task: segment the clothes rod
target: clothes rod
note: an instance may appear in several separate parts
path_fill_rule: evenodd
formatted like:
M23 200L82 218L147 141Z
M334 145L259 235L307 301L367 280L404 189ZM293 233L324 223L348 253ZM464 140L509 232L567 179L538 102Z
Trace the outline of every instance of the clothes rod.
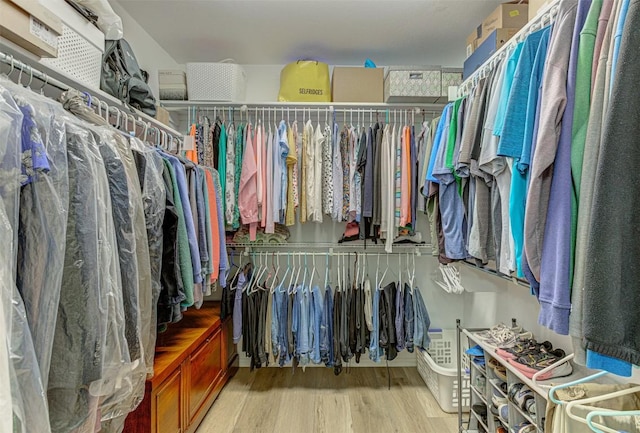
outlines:
M0 63L8 65L11 69L7 75L11 80L11 76L15 69L20 71L18 76L17 83L24 86L23 81L28 80L26 87L30 86L34 78L38 79L42 84L39 90L43 91L46 86L52 87L62 92L75 90L83 95L86 102L90 104L95 110L101 112L103 109L110 116L113 111L116 119L116 127L124 126L126 127L129 121L140 127L141 131L145 133L149 131L155 134L156 141L165 140L165 144L168 139L181 143L181 134L152 118L147 116L149 121L142 120L143 114L137 112L123 103L126 108L132 110L132 113L127 112L96 97L89 92L79 90L60 81L9 54L0 51ZM120 123L122 118L125 124ZM138 119L133 115L138 115Z
M324 252L292 251L285 252L283 251L266 251L262 250L258 251L252 251L248 248L241 251L230 251L229 254L247 256L251 255L264 256L278 256L301 257L334 257L338 256L345 257L380 257L384 258L385 256L394 255L406 256L410 255L421 256L421 252L419 250L407 251L395 251L391 253L381 252L364 252L360 251L344 252L336 252L331 250Z
M510 41L498 49L488 60L466 79L463 82L459 87L458 95L461 97L468 95L480 79L487 76L497 65L500 59L502 59L510 49L514 48L518 43L525 40L527 36L536 31L542 29L546 25L552 23L558 12L560 0L554 0L540 11L536 17L530 21L511 38Z

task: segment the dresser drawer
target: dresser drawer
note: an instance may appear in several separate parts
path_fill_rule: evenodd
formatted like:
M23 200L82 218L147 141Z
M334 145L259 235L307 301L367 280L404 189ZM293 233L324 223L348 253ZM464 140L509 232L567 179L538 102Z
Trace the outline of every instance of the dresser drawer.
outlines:
M219 328L191 355L190 364L189 408L189 419L192 420L197 414L198 410L209 395L213 389L216 382L223 372L222 345L222 333Z
M182 418L182 403L181 399L182 391L182 378L181 369L179 369L169 377L160 387L155 395L156 433L183 433Z

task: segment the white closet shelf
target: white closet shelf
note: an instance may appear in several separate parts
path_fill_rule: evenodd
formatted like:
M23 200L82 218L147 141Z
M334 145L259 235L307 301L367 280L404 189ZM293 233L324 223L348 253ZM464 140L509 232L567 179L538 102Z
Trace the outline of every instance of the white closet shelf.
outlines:
M572 363L573 372L570 376L553 378L546 381L538 381L535 383L529 378L524 375L510 364L507 360L496 354L496 350L490 347L472 332L466 329L462 329L462 332L471 340L480 346L486 352L495 359L522 382L535 392L547 399L548 399L548 390L553 385L557 385L571 382L581 378L586 377L594 373L594 370Z
M191 107L202 108L215 108L224 107L241 108L245 106L249 109L265 108L278 109L315 109L324 110L333 107L336 111L353 110L364 110L368 111L373 110L381 111L388 110L414 110L432 112L441 112L447 102L443 97L443 102L439 103L354 103L332 102L317 103L297 102L280 102L276 101L254 102L235 102L213 101L184 101L166 100L160 101L161 106L170 111L180 111Z

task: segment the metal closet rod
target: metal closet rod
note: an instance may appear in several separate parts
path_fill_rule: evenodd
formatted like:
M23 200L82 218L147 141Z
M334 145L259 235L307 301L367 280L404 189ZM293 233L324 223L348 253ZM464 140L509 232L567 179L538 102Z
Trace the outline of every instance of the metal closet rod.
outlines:
M145 122L140 119L136 119L134 115L118 108L103 101L87 92L82 92L52 77L28 64L14 58L14 56L0 51L0 63L4 63L12 68L7 75L9 78L15 69L19 70L18 84L22 85L22 75L24 72L29 79L26 87L30 86L34 77L42 82L41 91L48 85L63 92L75 90L83 94L85 101L102 116L103 108L108 118L115 111L116 124L114 125L116 128L127 127L130 121L134 124L140 127L146 138L148 132L155 134L156 144L164 143L165 148L169 141L174 141L181 142L179 133L176 132L158 122Z
M228 114L230 118L238 114L242 118L252 115L266 117L275 112L276 117L279 113L283 118L297 117L300 113L304 117L308 113L310 118L313 115L319 118L323 115L328 118L330 115L339 113L343 115L358 116L366 120L368 116L371 120L379 118L380 115L385 116L387 120L391 120L391 116L397 117L399 115L407 118L411 115L413 120L417 116L430 115L434 117L440 114L441 110L435 109L429 109L418 107L408 107L404 108L400 107L392 108L375 107L351 108L336 108L332 106L318 107L292 106L287 107L283 106L239 106L233 105L225 106L224 105L211 107L201 106L190 106L188 110L203 113L210 113L208 112L220 113L224 117Z
M470 93L480 79L485 77L498 65L500 60L504 58L509 50L513 48L520 42L525 40L527 36L536 31L544 28L545 24L551 24L558 13L560 0L553 0L546 8L512 37L510 41L498 49L491 57L460 85L458 94L461 97Z
M246 256L250 255L267 256L297 256L302 257L311 256L332 257L336 256L353 257L360 257L364 256L371 257L379 257L383 258L390 255L399 255L403 256L412 255L420 255L418 251L395 251L391 253L381 252L363 252L359 251L345 252L337 252L333 251L319 252L295 251L290 251L286 252L282 251L252 251L244 250L242 251L232 251L228 254L235 255L241 255Z

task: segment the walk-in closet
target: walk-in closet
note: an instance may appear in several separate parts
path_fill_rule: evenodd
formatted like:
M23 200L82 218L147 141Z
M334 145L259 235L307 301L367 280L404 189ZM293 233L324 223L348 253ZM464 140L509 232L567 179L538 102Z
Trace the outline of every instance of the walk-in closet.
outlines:
M543 433L640 432L640 271L640 232L639 72L640 2L633 0L286 0L0 0L0 280L0 433L244 433L263 432L418 433Z

